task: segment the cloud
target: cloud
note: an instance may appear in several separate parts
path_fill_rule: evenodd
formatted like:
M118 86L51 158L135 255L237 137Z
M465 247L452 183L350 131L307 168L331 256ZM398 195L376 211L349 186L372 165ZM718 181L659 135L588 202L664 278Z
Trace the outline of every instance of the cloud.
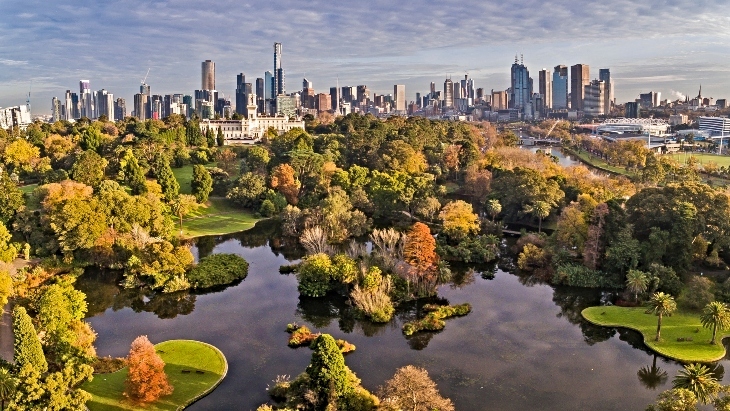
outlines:
M7 59L0 59L0 64L8 66L16 66L27 65L28 63L27 61L23 61Z
M320 90L328 89L339 75L341 85L367 84L377 92L392 92L392 83L405 83L411 99L416 90L426 90L430 81L441 83L448 73L458 78L468 71L480 87L502 89L508 86L510 65L515 52L523 52L534 77L539 68L587 61L594 66L609 67L624 84L617 83L617 95L631 96L646 82L646 87L690 86L694 73L667 74L667 65L679 67L700 61L713 67L722 65L728 50L730 18L706 12L723 6L722 0L699 3L688 0L650 1L608 0L585 0L577 7L573 0L518 0L511 2L487 0L395 2L391 0L352 1L249 1L223 0L212 3L195 0L128 0L89 2L27 0L0 3L0 64L13 67L12 62L23 62L23 70L0 71L0 82L26 82L35 77L55 76L55 83L67 84L56 92L58 96L67 88L75 89L79 78L90 78L94 89L102 87L130 100L149 66L152 93L191 92L200 86L200 61L210 59L216 61L218 89L229 95L234 91L236 74L243 71L253 80L272 68L273 42L284 44L283 64L287 74L288 91L298 89L304 71ZM721 79L724 68L703 72L723 93L730 91ZM10 105L16 93L0 89L0 105Z

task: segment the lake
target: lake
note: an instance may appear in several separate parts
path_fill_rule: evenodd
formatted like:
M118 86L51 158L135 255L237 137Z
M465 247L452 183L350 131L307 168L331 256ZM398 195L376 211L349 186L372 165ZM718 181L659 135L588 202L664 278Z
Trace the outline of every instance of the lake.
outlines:
M292 239L280 239L271 224L263 223L251 230L236 235L198 239L193 254L236 253L251 263L248 277L237 285L205 294L148 295L118 288L118 273L90 272L81 277L76 285L89 296L89 321L98 334L97 349L99 355L125 356L134 337L146 334L153 343L171 339L193 339L211 343L223 351L229 363L229 374L213 393L191 406L190 410L252 410L269 400L265 389L277 375L297 376L308 365L312 352L307 348L292 349L287 346L286 323L305 324L316 332L326 332L355 344L358 350L346 356L346 364L361 378L364 386L373 391L402 366L411 364L426 368L443 395L453 399L457 410L643 410L662 390L670 388L672 378L682 366L672 361L656 358L656 365L668 373L652 390L636 376L641 368L651 366L655 357L642 346L639 333L592 326L581 319L580 310L611 297L602 291L544 285L495 268L493 279L474 270L455 270L458 284L440 285L438 296L452 304L470 302L474 310L465 317L447 320L446 328L438 333L422 333L406 339L400 330L403 323L415 317L419 307L415 303L398 310L395 320L384 326L358 320L344 298L299 299L296 276L279 274L278 267L301 258L302 252Z

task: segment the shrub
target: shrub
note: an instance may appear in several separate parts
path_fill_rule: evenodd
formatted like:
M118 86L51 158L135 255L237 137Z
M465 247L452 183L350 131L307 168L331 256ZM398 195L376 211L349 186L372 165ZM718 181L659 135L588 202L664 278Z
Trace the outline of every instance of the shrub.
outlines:
M332 268L332 262L329 256L325 254L320 253L309 256L301 264L297 273L297 277L299 283L298 288L301 295L312 297L322 297L332 288L330 283Z
M537 268L542 268L548 266L550 263L550 256L548 252L531 243L529 243L524 245L523 251L519 254L517 264L520 269L524 271L531 271Z
M552 279L552 284L562 284L570 286L590 288L607 287L614 287L619 288L623 284L615 284L611 277L598 270L593 270L585 266L581 265L564 264L557 267Z
M689 282L686 287L682 292L679 298L678 302L683 306L690 309L700 309L702 308L714 300L714 294L713 292L714 284L709 278L698 276L694 276Z
M197 289L209 288L220 285L226 285L238 280L244 279L247 275L249 266L245 259L235 254L216 254L203 258L193 269L188 272L186 276L192 288Z
M112 373L117 371L127 366L127 360L121 357L113 358L110 356L105 357L99 357L91 364L94 369L94 374L101 374Z
M437 331L441 330L445 327L445 323L443 320L451 317L467 315L471 310L471 305L467 303L459 305L451 306L444 306L428 305L424 306L424 310L429 312L423 319L405 323L402 329L404 334L408 336L420 331Z
M341 409L352 411L369 411L377 409L380 403L379 399L374 395L362 387L357 385L352 392L344 396L342 400Z
M383 277L376 273L371 273L366 276L364 281L371 283L366 287L360 288L357 284L351 292L351 297L357 309L376 323L385 323L390 321L395 311L393 304L389 295L392 287L392 282L389 276Z
M499 257L499 250L497 245L499 242L498 238L492 235L483 235L479 236L472 236L464 238L457 245L451 245L441 236L437 243L437 253L444 259L450 261L462 261L468 263L484 263L493 261Z
M267 199L261 203L261 205L259 211L262 217L269 217L273 216L276 212L276 207L272 201Z
M292 331L288 343L289 347L298 347L306 345L310 345L320 334L316 334L312 333L308 327L304 326L299 326Z

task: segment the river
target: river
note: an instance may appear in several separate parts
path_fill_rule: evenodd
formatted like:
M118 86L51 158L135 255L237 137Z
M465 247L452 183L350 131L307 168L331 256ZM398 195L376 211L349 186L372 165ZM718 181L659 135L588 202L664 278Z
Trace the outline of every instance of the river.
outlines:
M580 318L581 308L598 304L605 295L599 291L546 285L494 268L494 279L473 270L457 272L458 284L444 284L439 289L439 296L452 304L471 302L474 311L464 317L447 320L446 328L438 333L425 333L406 339L400 329L403 323L415 315L416 306L402 307L389 325L376 325L358 320L343 298L299 299L295 276L279 274L278 266L296 261L302 254L298 248L277 237L271 224L259 224L254 229L234 235L199 239L193 250L196 255L222 252L239 254L250 262L249 276L242 282L219 291L196 295L186 293L152 297L119 289L115 273L87 273L76 284L88 295L90 311L88 319L99 335L96 344L99 355L125 356L134 337L146 334L154 343L170 339L193 339L208 342L222 350L229 362L229 374L213 393L191 406L189 410L252 410L268 400L266 388L277 375L297 376L308 365L312 351L306 348L292 349L287 346L286 323L296 322L354 343L358 350L346 356L346 364L361 378L365 387L374 391L400 367L411 363L426 368L444 395L454 400L457 410L643 410L661 391L668 388L681 365L658 357L655 364L668 374L652 390L636 376L641 368L651 366L655 357L642 346L638 333L591 326Z

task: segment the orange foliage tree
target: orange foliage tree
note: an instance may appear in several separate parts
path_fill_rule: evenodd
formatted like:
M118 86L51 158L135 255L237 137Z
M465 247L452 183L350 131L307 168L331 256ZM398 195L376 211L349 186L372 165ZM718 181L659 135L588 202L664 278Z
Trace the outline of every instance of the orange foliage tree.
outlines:
M140 402L154 402L162 396L172 394L173 388L169 383L164 368L165 363L157 353L153 345L146 336L139 336L132 342L128 360L129 371L125 384L125 396Z
M300 186L295 176L295 171L287 162L274 168L272 172L271 183L271 187L275 189L285 196L289 204L295 205L298 203L299 187Z
M436 247L436 243L434 238L431 234L429 227L423 223L417 222L412 226L405 239L403 253L404 259L412 268L408 279L416 286L416 292L429 294L436 285L438 256L435 251Z

